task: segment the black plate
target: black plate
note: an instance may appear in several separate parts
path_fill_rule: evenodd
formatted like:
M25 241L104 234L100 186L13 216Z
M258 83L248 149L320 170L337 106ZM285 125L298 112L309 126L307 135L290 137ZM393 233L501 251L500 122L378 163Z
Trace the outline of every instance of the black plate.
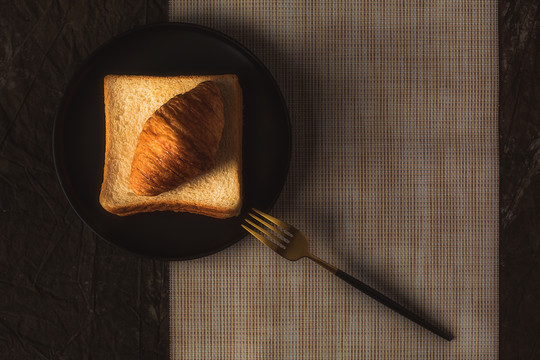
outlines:
M217 252L240 240L246 234L240 226L244 213L253 206L268 211L277 199L283 187L289 167L291 148L290 120L285 102L275 81L268 70L250 51L234 40L214 30L192 24L166 23L138 28L113 39L92 54L72 81L67 90L56 119L53 137L53 149L56 170L62 187L71 205L83 221L102 238L134 253L156 258L180 260L201 257ZM222 74L233 73L238 75L244 96L243 173L243 210L241 216L224 220L186 213L158 212L121 217L105 212L98 200L103 174L105 139L105 127L103 97L103 77L109 74L169 75L202 74Z

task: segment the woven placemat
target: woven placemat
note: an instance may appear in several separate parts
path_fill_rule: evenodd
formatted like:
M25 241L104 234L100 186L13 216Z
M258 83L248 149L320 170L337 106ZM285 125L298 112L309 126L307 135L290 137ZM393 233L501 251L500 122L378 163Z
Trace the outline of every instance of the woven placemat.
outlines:
M291 113L294 149L288 182L272 214L294 224L310 236L313 253L357 277L452 332L456 338L448 343L367 297L308 260L287 262L250 237L215 255L198 260L171 263L171 358L178 359L492 359L498 358L498 180L497 103L498 96L497 1L302 1L270 2L259 0L190 1L170 0L170 21L194 22L220 30L245 44L267 65L281 87Z

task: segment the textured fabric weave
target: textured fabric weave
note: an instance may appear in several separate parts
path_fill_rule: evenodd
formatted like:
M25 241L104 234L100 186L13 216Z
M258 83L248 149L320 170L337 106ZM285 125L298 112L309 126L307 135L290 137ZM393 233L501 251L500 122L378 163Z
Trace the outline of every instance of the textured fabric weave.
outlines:
M246 45L268 66L281 88L291 113L294 149L288 182L272 214L302 229L310 238L313 253L369 284L428 319L451 331L456 337L450 344L365 296L307 259L289 263L250 237L216 255L197 260L171 263L171 358L180 359L494 359L498 357L498 177L497 106L498 87L497 2L493 0L467 1L296 1L270 2L259 0L170 0L170 21L195 22L223 31Z

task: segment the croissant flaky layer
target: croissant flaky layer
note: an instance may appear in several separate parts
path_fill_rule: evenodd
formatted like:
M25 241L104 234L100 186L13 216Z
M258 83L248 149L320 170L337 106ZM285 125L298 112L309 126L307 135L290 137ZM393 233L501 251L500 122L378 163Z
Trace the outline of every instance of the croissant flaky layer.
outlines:
M218 84L207 80L188 92L175 96L162 106L147 120L139 137L132 164L129 182L131 188L135 194L153 196L175 188L184 182L208 170L213 166L224 127L224 114L222 97Z

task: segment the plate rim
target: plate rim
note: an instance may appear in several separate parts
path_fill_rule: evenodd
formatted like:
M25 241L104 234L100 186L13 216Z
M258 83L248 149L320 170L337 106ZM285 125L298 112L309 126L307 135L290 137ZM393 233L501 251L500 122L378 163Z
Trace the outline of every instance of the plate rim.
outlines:
M65 122L67 107L79 83L91 65L100 54L114 43L139 32L143 32L157 28L169 28L173 30L191 29L199 32L208 33L216 37L227 41L238 49L259 67L269 80L285 112L284 122L287 128L286 141L289 150L286 157L286 164L284 164L284 175L279 184L279 191L275 192L273 198L263 211L267 212L272 209L282 193L289 175L292 156L292 126L288 107L282 92L275 78L263 62L248 48L232 37L218 30L200 24L185 22L159 22L145 25L140 25L111 37L94 49L82 62L69 80L55 114L52 132L52 155L56 176L62 191L71 208L79 218L92 233L109 244L121 249L132 255L159 261L184 261L202 258L218 253L232 246L248 235L247 232L240 232L238 236L208 251L200 252L194 255L180 256L161 256L142 253L113 241L103 236L83 217L75 206L66 189L66 185L60 173L58 147L59 130ZM246 210L243 204L241 214Z

